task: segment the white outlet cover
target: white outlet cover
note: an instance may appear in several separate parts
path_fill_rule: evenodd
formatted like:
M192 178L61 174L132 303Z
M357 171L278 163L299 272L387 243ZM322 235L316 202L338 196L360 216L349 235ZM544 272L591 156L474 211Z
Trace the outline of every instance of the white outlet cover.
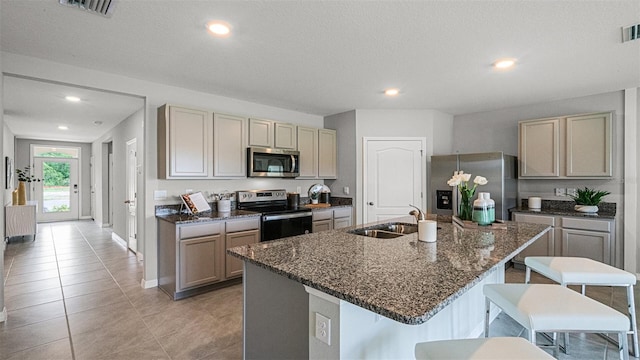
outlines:
M167 197L167 191L165 190L155 190L154 193L154 200L165 200Z
M315 312L315 337L322 342L330 346L331 345L330 341L331 337L331 319L322 315L322 314Z

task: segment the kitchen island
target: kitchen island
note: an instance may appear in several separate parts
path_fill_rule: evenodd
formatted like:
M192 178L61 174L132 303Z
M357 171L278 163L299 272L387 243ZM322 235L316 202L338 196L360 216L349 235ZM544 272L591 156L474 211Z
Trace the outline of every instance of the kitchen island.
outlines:
M543 225L507 222L506 229L486 230L462 229L450 223L439 223L437 243L417 242L417 232L392 239L379 239L352 234L346 229L304 235L230 249L228 253L244 260L244 358L413 358L413 344L420 341L477 336L481 335L484 316L484 299L481 288L483 284L504 282L504 264L549 229ZM401 218L393 221L415 222L414 218ZM318 314L331 320L318 319ZM326 339L323 343L315 334Z

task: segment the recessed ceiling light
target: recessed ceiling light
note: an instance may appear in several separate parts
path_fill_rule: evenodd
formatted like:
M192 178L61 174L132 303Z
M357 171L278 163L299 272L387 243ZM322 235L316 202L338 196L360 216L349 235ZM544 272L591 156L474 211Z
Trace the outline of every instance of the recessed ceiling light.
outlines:
M81 99L79 97L73 96L67 96L64 98L68 101L73 102L79 102Z
M494 62L493 66L498 69L506 69L514 66L516 62L516 59L508 58L506 59L501 59Z
M230 25L224 22L220 21L212 21L208 23L207 23L206 27L213 35L221 37L225 37L229 35L231 30L231 29Z
M386 89L384 93L388 96L395 96L399 94L399 89L393 88L388 88L390 89Z
M94 121L94 123L93 121L94 125L99 126L103 124L103 122L101 121Z
M57 129L64 130L68 130L68 127L63 125L61 125L57 127L59 128Z

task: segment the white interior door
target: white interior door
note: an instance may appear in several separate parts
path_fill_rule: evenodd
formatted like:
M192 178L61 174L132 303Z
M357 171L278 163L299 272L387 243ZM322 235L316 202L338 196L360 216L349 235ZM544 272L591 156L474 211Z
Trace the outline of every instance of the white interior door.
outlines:
M125 202L127 206L127 241L129 249L137 253L137 223L136 219L137 197L137 164L136 143L136 139L133 139L127 142L126 174L126 178L127 198Z
M427 140L422 138L376 139L364 139L364 169L363 173L364 217L364 223L396 217L408 214L411 209L409 203L424 209L424 204L422 196L425 174L423 156L423 150Z
M78 220L79 208L78 159L72 158L62 158L34 157L34 175L43 181L31 183L32 191L38 204L37 222L57 221Z

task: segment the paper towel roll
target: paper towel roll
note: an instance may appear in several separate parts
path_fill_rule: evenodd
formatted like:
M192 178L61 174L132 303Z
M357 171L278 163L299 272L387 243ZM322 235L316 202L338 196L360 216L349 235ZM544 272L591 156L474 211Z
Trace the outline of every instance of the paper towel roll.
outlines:
M437 222L433 220L419 220L418 223L418 240L426 242L435 242L437 239Z
M541 209L541 198L539 197L529 197L528 200L528 208L531 209Z

